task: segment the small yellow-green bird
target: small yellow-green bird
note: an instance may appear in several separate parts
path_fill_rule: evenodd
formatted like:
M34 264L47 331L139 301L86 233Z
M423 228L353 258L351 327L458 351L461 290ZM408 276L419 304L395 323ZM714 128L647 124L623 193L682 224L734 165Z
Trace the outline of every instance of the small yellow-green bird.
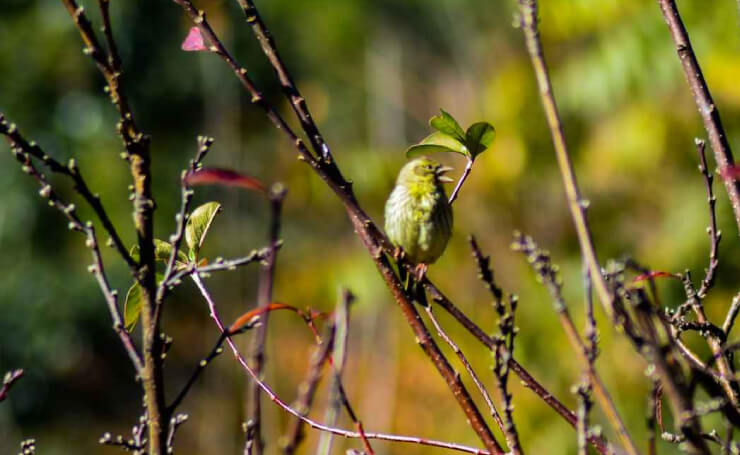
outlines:
M388 237L395 246L403 249L408 260L422 268L436 261L444 252L451 234L453 222L453 214L443 184L455 181L444 174L453 169L426 157L420 157L409 162L401 169L394 187L385 205L385 230Z

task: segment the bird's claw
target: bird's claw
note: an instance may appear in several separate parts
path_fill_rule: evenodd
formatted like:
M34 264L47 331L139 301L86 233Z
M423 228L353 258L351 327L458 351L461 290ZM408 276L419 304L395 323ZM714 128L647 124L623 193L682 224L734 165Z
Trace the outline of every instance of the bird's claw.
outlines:
M425 276L428 266L427 264L417 264L415 267L414 272L417 282L422 282Z

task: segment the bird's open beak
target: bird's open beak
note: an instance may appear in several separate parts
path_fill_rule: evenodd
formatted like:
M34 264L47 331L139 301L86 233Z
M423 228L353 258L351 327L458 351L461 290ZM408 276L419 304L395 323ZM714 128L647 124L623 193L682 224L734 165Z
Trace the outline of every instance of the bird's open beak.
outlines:
M440 166L437 170L436 172L438 180L439 181L445 183L451 183L455 180L445 175L446 173L451 171L455 169L454 168L446 166Z

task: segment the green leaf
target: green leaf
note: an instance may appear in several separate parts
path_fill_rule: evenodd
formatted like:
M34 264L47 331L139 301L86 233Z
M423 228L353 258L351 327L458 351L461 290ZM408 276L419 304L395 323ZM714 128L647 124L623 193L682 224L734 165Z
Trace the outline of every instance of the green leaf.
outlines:
M134 283L128 290L124 304L124 324L126 329L130 332L134 329L140 316L143 293L141 287L138 283ZM164 274L156 273L155 276L157 287L161 283L164 278Z
M465 134L466 138L465 141L473 159L488 148L494 140L495 134L495 129L489 122L477 122L469 127Z
M405 155L409 158L430 153L439 152L451 152L469 156L470 154L466 146L455 138L443 132L435 132L428 136L419 143L408 148Z
M432 117L430 120L430 126L439 131L458 140L459 142L464 143L465 141L465 133L456 120L448 113L440 108L441 115Z
M170 243L154 238L154 249L155 261L160 261L166 263L169 259L173 247ZM131 248L130 254L133 259L138 262L140 259L139 246L137 245ZM187 263L188 261L187 257L184 252L178 250L177 260L183 263Z
M124 305L124 320L125 328L130 332L133 330L140 316L141 304L141 299L142 295L141 288L137 282L128 289Z
M221 204L217 202L209 202L200 206L193 211L188 220L185 232L185 238L190 250L192 256L196 256L202 246L209 229L215 217L221 210Z

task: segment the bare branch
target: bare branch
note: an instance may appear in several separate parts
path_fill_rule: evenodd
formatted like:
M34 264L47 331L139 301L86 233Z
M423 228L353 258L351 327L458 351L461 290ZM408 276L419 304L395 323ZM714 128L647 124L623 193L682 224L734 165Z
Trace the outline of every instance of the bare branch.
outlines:
M143 367L141 357L134 345L129 333L125 330L117 303L117 291L111 289L105 271L94 228L91 222L82 223L77 214L75 205L65 203L56 193L43 174L37 170L31 159L31 155L25 151L24 145L31 146L16 131L15 125L8 124L0 113L0 134L4 134L8 138L13 155L22 166L22 170L35 179L41 188L39 195L48 200L49 205L57 209L68 219L68 229L81 233L86 236L86 246L91 250L93 262L88 269L95 277L104 297L113 321L113 329L118 335L131 360L137 375L141 373ZM77 169L72 161L70 168ZM20 141L16 143L16 138Z
M685 76L690 88L713 150L716 163L721 170L734 165L734 159L721 120L719 111L713 100L696 57L687 32L676 5L675 0L657 0L676 48L677 53L683 67ZM730 178L724 179L725 187L730 200L737 225L740 233L740 181Z
M585 209L587 205L580 192L570 156L568 151L556 102L554 96L538 30L537 5L537 0L519 0L521 15L521 27L524 33L527 47L533 66L546 118L549 126L556 155L567 198L568 204L577 234L583 259L588 266L596 293L600 300L610 320L614 320L614 311L612 299L601 271L592 238Z
M24 371L20 369L8 371L4 376L2 386L0 389L0 402L4 401L7 397L10 390L13 386L23 375Z
M270 211L269 244L268 251L261 272L258 289L257 302L259 308L264 308L272 302L273 289L277 255L280 243L279 236L282 206L286 191L282 184L275 184L270 192ZM261 394L259 386L254 383L250 383L249 390L249 400L250 406L249 417L252 427L252 433L251 438L247 438L252 452L256 455L261 455L264 450L264 442L261 436ZM255 336L252 340L251 355L250 361L257 375L261 375L264 362L264 347L266 339L269 313L265 312L259 316L259 324Z
M476 324L469 318L430 281L425 276L423 284L431 296L433 301L455 318L465 329L492 352L496 349L493 338L488 335ZM509 367L521 380L524 386L530 389L567 422L571 427L575 428L577 423L577 416L541 384L520 364L513 358L509 358ZM597 451L603 455L609 453L605 439L595 435L589 435L588 440Z
M453 190L450 196L448 201L450 205L455 201L462 186L471 172L474 160L468 157L467 161L466 166L461 176Z
M710 238L710 245L709 264L699 290L697 292L698 299L704 299L707 293L713 285L717 268L719 264L718 254L718 250L721 237L721 232L717 229L716 210L716 198L713 193L713 176L708 170L705 152L705 142L697 138L695 142L700 161L699 170L704 179L706 189L710 223L707 232Z
M523 253L534 270L551 295L556 313L573 349L579 357L591 381L597 398L612 426L619 436L626 451L633 455L639 454L637 447L629 434L623 421L619 414L611 397L594 367L591 352L583 343L573 322L562 294L561 286L557 273L557 267L552 264L548 253L538 248L531 237L516 233L512 248Z
M348 438L361 438L361 434L356 431L345 430L325 425L304 416L298 411L294 409L276 395L269 385L260 380L254 371L248 364L230 337L227 337L227 343L232 350L238 362L269 398L282 409L305 423L311 427L321 431L327 431ZM365 438L370 439L376 439L394 442L400 442L416 444L453 450L480 455L491 454L488 451L458 444L416 437L402 436L389 434L365 432ZM193 274L191 277L198 287L201 293L208 304L211 314L219 329L223 333L225 329L217 311L214 303L198 274Z

